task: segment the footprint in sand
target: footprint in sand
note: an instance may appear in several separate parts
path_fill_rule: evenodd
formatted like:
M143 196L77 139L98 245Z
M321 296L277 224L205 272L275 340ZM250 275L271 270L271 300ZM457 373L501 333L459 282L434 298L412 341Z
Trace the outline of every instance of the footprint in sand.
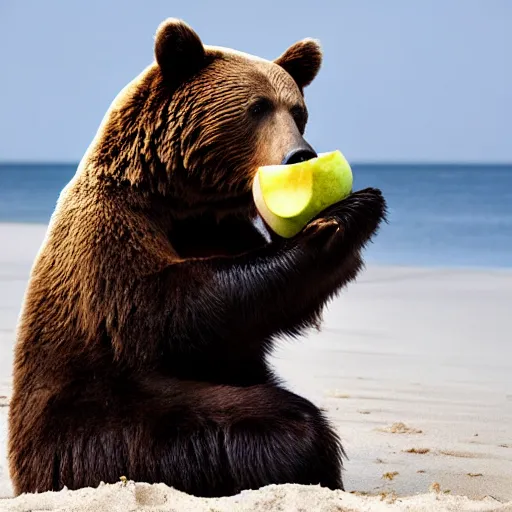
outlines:
M377 429L378 431L396 434L421 434L424 432L419 429L409 427L402 422L398 422L391 425L392 426Z
M430 449L428 448L409 448L411 449L403 450L405 453L420 454L426 454L430 452Z

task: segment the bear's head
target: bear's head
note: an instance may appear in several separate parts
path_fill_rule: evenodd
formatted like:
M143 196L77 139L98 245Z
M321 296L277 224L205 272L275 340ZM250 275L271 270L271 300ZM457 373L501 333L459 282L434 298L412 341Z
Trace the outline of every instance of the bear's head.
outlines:
M251 187L258 166L294 162L315 157L314 151L303 137L308 115L303 92L316 76L321 64L322 56L318 43L311 39L305 39L294 44L273 61L267 60L230 49L204 45L194 30L181 20L168 19L159 26L155 38L155 62L121 92L105 118L102 141L94 153L95 167L136 186L141 190L172 197L168 203L181 212L211 208L243 210L253 207Z

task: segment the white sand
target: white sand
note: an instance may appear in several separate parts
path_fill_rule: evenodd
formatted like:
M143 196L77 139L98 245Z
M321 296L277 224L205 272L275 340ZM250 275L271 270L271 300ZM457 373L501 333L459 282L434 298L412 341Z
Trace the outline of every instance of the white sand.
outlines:
M512 310L512 271L371 267L329 308L322 333L314 333L298 342L283 341L273 361L291 388L324 407L337 426L349 456L344 477L348 493L335 493L317 487L272 486L219 500L199 500L160 485L119 484L93 489L10 498L12 493L5 462L5 435L8 398L0 398L0 485L0 510L86 510L205 510L324 511L365 510L512 510L512 336L509 329ZM9 397L14 329L32 261L44 236L45 226L0 224L0 395ZM353 494L349 491L378 495L371 498ZM428 492L431 484L438 482L437 492ZM406 453L411 449L424 449L427 453ZM382 491L389 494L383 502L379 496Z
M480 500L471 500L466 497L446 495L442 493L432 493L403 498L393 496L379 497L363 497L341 492L333 492L319 487L292 485L270 486L254 491L245 491L236 496L217 499L199 499L169 488L161 483L152 485L129 482L125 484L104 485L97 489L83 489L76 491L62 491L58 493L45 493L41 495L25 495L13 500L0 501L0 510L7 512L62 511L85 512L101 511L116 512L146 511L215 512L293 511L308 512L357 512L368 511L377 512L402 511L407 510L417 512L501 511L512 510L507 506L490 497Z

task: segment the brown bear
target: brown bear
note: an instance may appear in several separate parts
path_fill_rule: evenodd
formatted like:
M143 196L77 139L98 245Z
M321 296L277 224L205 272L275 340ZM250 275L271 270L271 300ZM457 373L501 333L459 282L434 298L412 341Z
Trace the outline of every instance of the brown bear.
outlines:
M318 42L307 38L293 45L273 62L232 50L206 46L186 23L171 18L157 28L154 61L115 98L74 177L61 194L30 276L19 323L15 353L13 392L9 420L9 460L15 493L70 489L118 481L121 476L144 482L161 482L197 496L231 495L246 489L281 483L316 484L333 489L343 489L341 474L343 450L337 435L322 412L309 401L286 390L266 360L278 335L297 336L320 322L323 306L362 269L361 251L385 217L385 200L376 188L359 191L320 214L292 239L281 239L259 226L250 187L258 165L295 163L316 156L303 137L308 116L303 91L318 73L322 58Z

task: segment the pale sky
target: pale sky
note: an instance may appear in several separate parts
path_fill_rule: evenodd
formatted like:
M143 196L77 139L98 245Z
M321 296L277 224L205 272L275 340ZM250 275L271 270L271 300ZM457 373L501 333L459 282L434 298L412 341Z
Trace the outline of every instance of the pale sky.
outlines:
M323 69L305 93L311 115L306 136L318 151L340 149L352 161L512 162L512 0L180 0L109 0L0 0L0 161L78 161L90 143L109 104L121 88L153 60L153 35L159 23L168 16L184 18L198 33L205 43L231 47L273 60L296 40L310 36L321 40L325 56Z

